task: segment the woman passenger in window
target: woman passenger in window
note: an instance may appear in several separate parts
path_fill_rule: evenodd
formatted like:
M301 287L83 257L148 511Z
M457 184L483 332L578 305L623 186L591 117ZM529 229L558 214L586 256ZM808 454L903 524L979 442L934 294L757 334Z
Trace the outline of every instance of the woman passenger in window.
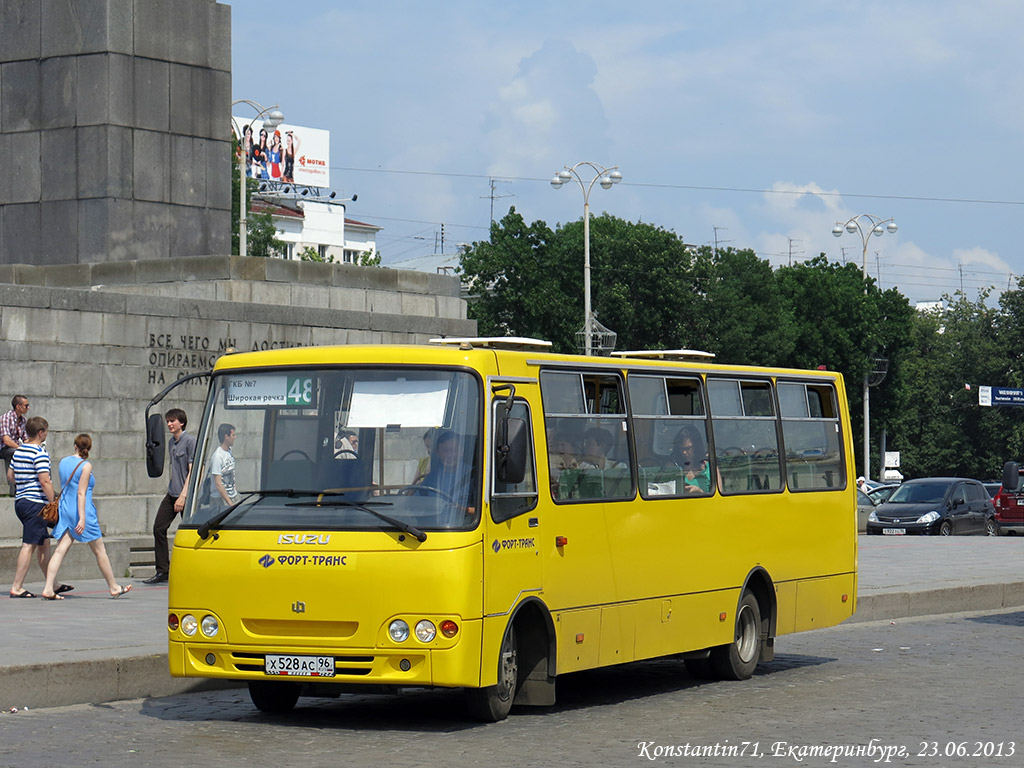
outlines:
M603 428L596 427L585 431L583 445L583 458L579 463L579 467L585 469L618 469L627 466L622 462L607 458L612 448L614 443L613 435Z
M683 470L683 482L685 493L710 493L710 466L706 455L704 439L699 430L692 426L684 426L677 434L673 442L671 460Z

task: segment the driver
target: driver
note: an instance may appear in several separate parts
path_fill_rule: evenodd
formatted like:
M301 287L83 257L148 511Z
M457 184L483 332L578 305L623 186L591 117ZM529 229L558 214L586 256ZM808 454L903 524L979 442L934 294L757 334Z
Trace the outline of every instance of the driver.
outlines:
M430 470L419 485L428 488L434 488L452 500L457 506L465 508L470 514L475 511L470 505L473 490L472 485L473 475L470 467L463 460L460 441L457 434L447 429L436 436L434 447L434 454L430 464Z

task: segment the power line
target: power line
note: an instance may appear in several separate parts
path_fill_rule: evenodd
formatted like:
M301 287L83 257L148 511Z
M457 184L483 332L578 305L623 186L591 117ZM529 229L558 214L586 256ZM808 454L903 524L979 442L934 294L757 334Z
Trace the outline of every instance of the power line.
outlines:
M622 184L629 187L760 194L797 195L811 195L821 197L911 201L968 204L989 205L1024 206L1024 200L1007 200L976 198L965 198L849 192L818 190L811 192L803 190L770 189L746 187L727 187L630 181ZM400 169L341 167L332 166L331 170L366 173L380 173L472 179L477 180L493 178L484 174L480 174ZM504 181L540 182L549 183L549 178L503 176Z

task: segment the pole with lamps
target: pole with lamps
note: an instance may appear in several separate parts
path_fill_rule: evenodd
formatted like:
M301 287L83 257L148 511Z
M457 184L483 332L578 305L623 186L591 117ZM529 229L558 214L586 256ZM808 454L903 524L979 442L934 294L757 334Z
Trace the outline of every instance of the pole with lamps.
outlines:
M551 179L551 186L556 189L560 189L562 185L573 180L577 182L583 194L584 200L584 332L584 353L588 356L592 355L593 334L593 318L591 306L590 245L589 224L589 195L596 181L604 189L609 189L622 180L622 175L615 166L607 168L589 161L582 161L571 167L566 166ZM595 174L588 183L581 177L578 169L582 166L589 166Z
M859 234L862 240L862 275L866 282L867 274L867 256L868 244L872 235L880 237L886 232L893 234L898 230L898 226L892 217L885 219L869 214L860 214L848 219L845 223L837 221L831 233L836 237L840 237L846 232ZM865 374L863 385L863 476L870 479L870 450L869 391L871 384L870 380L871 372Z
M230 120L240 143L238 155L238 160L240 179L240 187L239 200L240 204L239 223L239 256L247 256L247 195L245 169L246 165L246 153L243 130L236 122L233 114ZM284 120L284 116L277 105L265 107L257 102L246 99L240 99L232 102L232 112L235 105L244 104L254 109L257 113L251 122L253 123L265 116L263 127L271 134Z

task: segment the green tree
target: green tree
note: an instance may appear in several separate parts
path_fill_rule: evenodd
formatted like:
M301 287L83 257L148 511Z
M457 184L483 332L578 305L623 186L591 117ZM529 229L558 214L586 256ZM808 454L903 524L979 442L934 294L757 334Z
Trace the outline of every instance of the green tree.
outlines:
M795 332L792 310L776 279L769 262L758 258L752 250L720 249L716 252L706 245L698 249L697 260L691 279L698 301L693 303L692 331L684 335L684 344L715 353L718 362L763 365L791 365L795 342Z
M282 254L285 244L277 238L277 231L270 213L254 213L251 209L251 201L258 190L258 180L245 177L247 209L247 255L266 257ZM232 174L232 254L238 255L240 251L239 227L240 223L240 188L242 169L238 167L237 158L239 147L237 139L233 140L234 158Z
M459 271L470 295L469 316L477 320L480 334L536 336L552 341L555 349L565 352L581 351L576 335L583 327L583 221L570 223L553 231L541 220L528 225L513 207L501 221L492 225L490 242L476 242L462 253ZM617 349L679 346L686 331L688 317L692 314L691 257L676 234L650 224L628 222L608 215L591 217L591 261L592 307L600 322L618 334Z

